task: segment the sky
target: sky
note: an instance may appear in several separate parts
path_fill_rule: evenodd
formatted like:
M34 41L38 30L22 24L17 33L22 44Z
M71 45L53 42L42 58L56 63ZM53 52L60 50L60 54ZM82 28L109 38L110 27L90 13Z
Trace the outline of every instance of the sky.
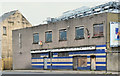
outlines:
M63 12L70 10L76 9L81 7L84 6L93 7L97 5L98 5L111 1L116 1L114 0L101 0L103 1L99 0L17 0L19 1L15 0L0 0L0 16L5 13L11 11L15 10L19 10L27 19L33 26L40 24L42 24L48 17L52 17L53 18L61 16Z

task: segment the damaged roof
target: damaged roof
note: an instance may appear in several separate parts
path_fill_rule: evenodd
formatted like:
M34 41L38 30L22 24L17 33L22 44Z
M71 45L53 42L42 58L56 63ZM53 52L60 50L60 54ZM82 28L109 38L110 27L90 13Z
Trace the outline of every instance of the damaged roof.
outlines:
M11 15L15 14L16 11L19 11L17 10L13 10L15 11L12 11L5 13L1 16L0 17L0 23L10 16Z

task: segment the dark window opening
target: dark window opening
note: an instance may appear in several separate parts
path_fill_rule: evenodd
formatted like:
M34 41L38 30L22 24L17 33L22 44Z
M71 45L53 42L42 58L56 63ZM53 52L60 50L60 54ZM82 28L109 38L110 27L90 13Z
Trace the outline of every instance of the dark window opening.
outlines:
M40 58L41 57L40 54L31 54L32 56L32 58Z
M60 52L59 54L58 52L58 57L68 57L69 55L69 53L67 52Z
M3 35L7 35L7 31L5 26L3 26Z

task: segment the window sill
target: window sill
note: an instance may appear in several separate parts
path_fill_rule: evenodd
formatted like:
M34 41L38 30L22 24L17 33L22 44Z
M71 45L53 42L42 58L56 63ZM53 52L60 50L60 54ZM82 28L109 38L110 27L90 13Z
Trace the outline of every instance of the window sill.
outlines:
M52 41L45 41L45 43L52 43Z
M7 34L2 34L5 36L7 36Z
M34 44L39 44L37 43L31 43Z
M86 39L84 37L82 38L75 38L75 40L79 40Z
M64 41L68 41L66 40L59 40L59 42Z
M94 36L91 38L100 38L105 36Z

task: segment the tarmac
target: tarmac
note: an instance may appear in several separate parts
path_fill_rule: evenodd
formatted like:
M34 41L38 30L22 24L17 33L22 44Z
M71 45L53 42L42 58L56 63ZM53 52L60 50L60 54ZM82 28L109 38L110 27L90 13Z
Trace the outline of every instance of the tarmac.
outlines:
M51 74L52 73L65 74L120 74L120 72L116 72L104 71L87 71L75 70L77 71L73 70L5 70L2 72L21 72L34 73L46 73Z

